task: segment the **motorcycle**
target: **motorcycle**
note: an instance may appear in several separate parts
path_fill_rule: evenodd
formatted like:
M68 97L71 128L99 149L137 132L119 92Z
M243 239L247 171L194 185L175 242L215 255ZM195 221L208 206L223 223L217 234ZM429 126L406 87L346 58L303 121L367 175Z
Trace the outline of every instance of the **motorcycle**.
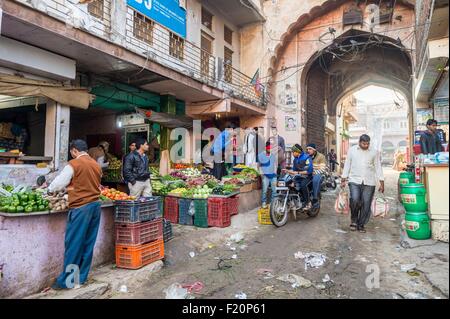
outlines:
M337 181L338 177L334 175L334 172L328 167L327 167L323 175L321 186L321 191L326 191L330 189L335 190L337 187Z
M280 177L277 182L276 193L275 197L270 206L270 215L272 223L277 227L281 227L287 224L289 212L293 212L294 216L294 219L297 219L297 213L301 212L306 214L310 217L316 217L320 211L320 205L321 195L319 195L319 204L314 207L314 206L303 208L301 198L299 192L296 190L294 178L291 174L287 174ZM312 185L312 180L307 185L309 197L307 201L308 203L313 194Z

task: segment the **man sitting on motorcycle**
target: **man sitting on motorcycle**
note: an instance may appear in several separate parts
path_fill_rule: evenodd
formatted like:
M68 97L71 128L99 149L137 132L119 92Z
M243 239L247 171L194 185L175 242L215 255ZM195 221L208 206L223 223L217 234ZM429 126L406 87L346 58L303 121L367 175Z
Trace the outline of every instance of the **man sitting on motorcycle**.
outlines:
M312 203L314 208L319 205L319 195L320 195L322 179L326 169L326 157L321 153L316 150L316 146L313 142L307 145L307 152L312 160L314 171L312 179L313 185L313 198Z
M302 198L302 208L305 208L308 204L309 199L308 190L308 185L311 180L313 171L313 165L309 155L303 152L303 148L298 144L295 144L291 149L293 153L294 158L292 170L288 170L288 173L294 176L294 180L296 185L296 189L300 194Z

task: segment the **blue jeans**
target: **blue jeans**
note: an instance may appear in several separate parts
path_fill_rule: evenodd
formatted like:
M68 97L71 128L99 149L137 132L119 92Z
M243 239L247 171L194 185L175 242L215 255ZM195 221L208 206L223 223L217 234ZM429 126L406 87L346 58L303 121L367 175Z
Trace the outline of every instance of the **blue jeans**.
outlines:
M272 192L271 196L271 200L272 202L274 198L276 193L277 179L277 177L270 178L264 175L262 177L262 203L267 203L267 194L269 186L271 187Z
M87 280L92 261L94 248L99 228L101 213L101 206L100 202L93 202L80 207L69 210L65 238L64 269L57 279L57 285L62 288L74 288L66 285L78 284L75 280L78 278L73 268L79 268L79 284L84 284Z
M323 176L320 174L315 174L317 175L313 175L312 181L313 185L313 200L318 200L321 189L321 185Z
M308 185L312 179L308 176L306 176L298 175L294 177L295 187L296 185L296 190L300 193L301 197L303 203L308 203L309 201L309 194Z
M370 186L361 184L349 183L350 197L351 220L352 224L356 224L358 228L363 227L367 224L370 218L371 214L371 206L375 191L376 186Z

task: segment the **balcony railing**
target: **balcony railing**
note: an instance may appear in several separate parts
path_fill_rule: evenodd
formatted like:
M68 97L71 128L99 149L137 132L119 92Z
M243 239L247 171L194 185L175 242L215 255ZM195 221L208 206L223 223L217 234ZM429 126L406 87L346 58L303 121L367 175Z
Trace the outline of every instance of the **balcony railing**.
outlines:
M149 19L127 6L123 17L118 17L117 11L113 13L114 0L95 0L89 4L74 5L69 0L42 0L36 5L25 0L14 0L21 3L32 7L66 23L71 26L81 29L114 43L149 59L209 85L223 90L229 95L262 108L267 105L263 87L259 94L251 83L251 78L229 65L224 65L221 60L192 43L171 32L167 29ZM125 22L125 28L116 27L123 21Z
M244 74L229 65L230 64L225 63L223 65L224 74L223 79L223 84L225 91L229 95L247 102L253 104L257 105L261 107L266 107L267 103L264 86L260 85L260 87L258 90L256 85L252 84L252 79L248 76Z

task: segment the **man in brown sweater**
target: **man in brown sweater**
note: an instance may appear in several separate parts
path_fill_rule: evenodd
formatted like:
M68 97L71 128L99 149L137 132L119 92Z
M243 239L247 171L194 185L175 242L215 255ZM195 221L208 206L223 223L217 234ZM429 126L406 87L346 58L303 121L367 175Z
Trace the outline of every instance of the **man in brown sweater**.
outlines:
M87 154L88 148L86 142L82 140L74 140L70 145L70 153L73 158L63 170L59 176L49 185L48 189L50 192L59 191L67 187L69 202L69 208L65 239L64 269L52 287L54 289L61 289L74 288L85 283L87 280L91 264L100 221L101 211L101 205L99 201L100 191L99 187L101 182L102 171L98 163Z

